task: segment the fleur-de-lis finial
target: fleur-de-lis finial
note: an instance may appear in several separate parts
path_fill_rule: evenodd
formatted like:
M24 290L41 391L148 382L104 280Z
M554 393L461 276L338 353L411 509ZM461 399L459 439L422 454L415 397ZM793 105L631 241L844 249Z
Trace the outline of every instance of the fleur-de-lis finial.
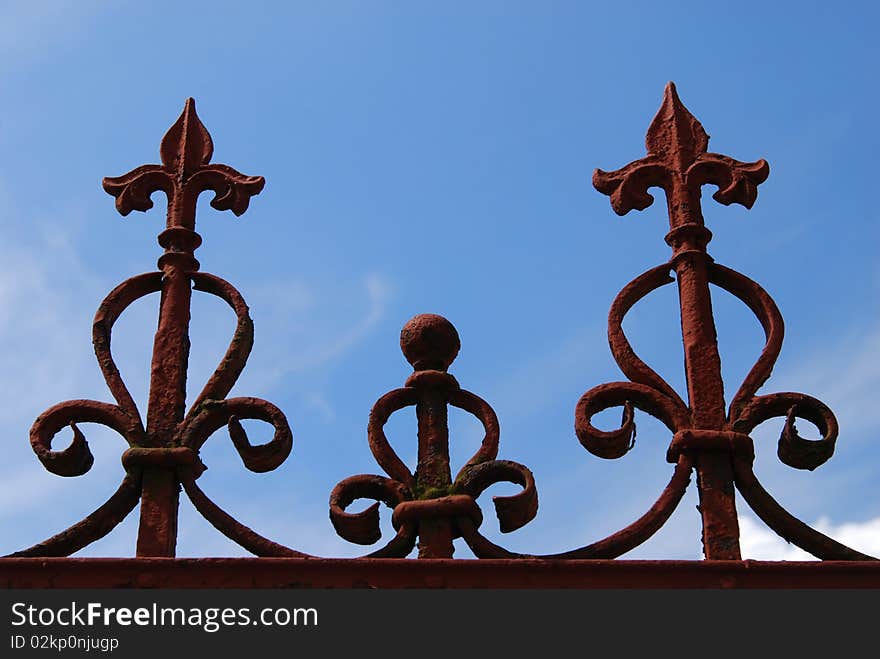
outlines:
M668 164L674 171L685 171L702 154L707 152L709 137L702 125L681 102L674 84L670 81L665 88L663 101L646 134L646 148L649 154Z
M216 194L210 205L218 210L232 210L238 217L247 210L250 198L263 190L265 179L260 176L247 176L226 165L209 163L213 153L213 143L210 135L196 113L194 98L188 98L180 116L163 138L160 149L162 165L144 165L118 177L106 177L103 182L104 189L116 198L116 207L123 216L134 210L147 211L154 205L149 195L160 190L168 195L167 229L194 229L196 201L200 193L212 189Z
M117 405L80 399L54 405L36 420L31 430L31 443L37 455L49 471L67 476L84 474L94 460L77 422L98 422L115 429L130 445L121 460L127 471L123 484L107 503L74 527L21 553L25 555L67 555L107 533L140 502L140 521L137 544L137 556L171 556L175 555L179 491L182 485L200 512L225 534L257 553L299 554L257 536L218 508L194 483L204 469L197 452L209 435L225 425L246 467L256 472L276 468L290 453L292 436L284 414L269 402L254 398L226 398L244 367L253 342L253 330L246 303L234 286L214 275L199 272L200 265L193 255L202 238L195 232L196 204L200 192L214 190L213 208L243 214L251 197L263 190L263 177L247 176L226 165L209 163L214 150L211 137L196 113L194 99L187 99L183 112L161 141L161 163L138 167L123 176L103 179L104 189L116 198L116 207L122 215L152 208L151 193L165 191L168 201L166 229L159 234L158 241L165 250L158 262L158 270L128 279L111 292L98 309L93 326L93 343L100 366ZM111 328L125 308L142 296L161 291L159 318L153 349L146 425L115 364L110 349ZM190 305L193 289L219 297L232 307L237 319L235 334L225 357L187 412L186 387L188 366ZM275 428L274 439L263 445L251 446L239 418L261 419ZM51 450L52 438L67 424L73 428L73 443L62 451Z
M194 173L201 167L208 164L213 154L213 142L209 133L197 115L194 98L187 98L183 112L178 119L165 135L160 146L160 154L163 165L170 171L174 173L176 180L183 181Z
M837 423L828 406L807 395L789 392L759 396L755 392L765 383L782 346L783 319L771 297L757 284L740 273L715 263L706 248L713 234L704 226L700 198L703 184L718 185L714 199L723 204L739 203L749 209L757 198L757 187L768 177L769 165L762 159L749 164L707 151L709 137L698 120L684 107L672 83L667 84L661 107L648 129L646 143L648 155L613 172L594 171L593 186L610 197L613 210L620 215L648 207L654 200L647 190L656 185L666 192L670 229L665 239L674 252L669 262L645 272L627 285L613 302L609 316L609 342L616 361L630 381L603 384L584 393L576 409L576 432L583 446L600 457L617 458L631 449L635 426L632 407L637 407L663 421L674 434L666 458L676 464L676 474L697 470L705 557L711 559L740 559L739 532L734 490L735 486L758 515L780 535L822 558L864 559L868 558L806 526L783 509L761 486L751 469L755 451L749 434L757 424L775 416L786 417L777 452L784 463L799 468L813 469L831 457L837 436ZM636 355L623 331L622 320L631 307L652 291L675 280L678 287L688 397L686 404L671 386ZM745 303L760 321L767 337L764 349L727 408L709 284L721 287ZM687 481L674 476L653 509L634 525L642 541L662 525L683 494ZM592 426L591 419L598 411L616 406L624 406L623 420L620 429L604 432ZM797 416L812 421L823 434L820 440L806 440L798 435L793 422Z
M593 174L593 183L597 190L611 196L611 206L617 214L624 215L632 210L643 210L654 202L647 189L654 186L661 187L666 192L669 208L670 229L686 224L704 224L700 207L700 187L705 184L715 184L720 188L712 197L725 206L736 202L750 209L757 197L757 186L766 180L769 173L769 164L763 159L750 163L741 162L723 155L708 152L709 137L702 125L688 110L679 99L674 83L670 82L666 86L662 105L649 127L646 138L647 156L609 173L598 169Z

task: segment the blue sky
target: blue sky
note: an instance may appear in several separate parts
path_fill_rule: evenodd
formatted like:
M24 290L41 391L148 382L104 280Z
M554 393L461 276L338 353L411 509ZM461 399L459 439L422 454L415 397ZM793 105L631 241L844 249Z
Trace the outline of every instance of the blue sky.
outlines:
M294 452L282 468L261 476L244 470L224 431L207 441L201 487L240 520L281 543L321 555L352 556L365 551L336 537L327 517L327 497L338 480L359 473L378 473L364 433L369 408L381 394L402 385L410 370L398 349L399 327L417 312L441 313L457 326L464 346L451 371L466 388L493 403L502 426L500 457L524 463L535 472L541 505L537 520L502 541L515 550L544 554L585 545L629 523L648 508L669 477L666 429L640 413L637 446L620 461L604 461L583 451L573 434L573 406L587 388L622 378L608 351L604 321L615 294L634 276L667 260L665 203L619 219L589 181L594 168L613 169L644 155L644 135L669 79L712 137L710 149L744 161L767 158L772 170L751 212L703 198L713 257L753 278L772 294L786 319L786 343L766 391L802 391L824 400L838 415L842 431L834 458L815 472L797 472L778 462L774 449L781 423L770 422L756 432L758 477L787 509L863 551L880 553L880 487L874 399L880 388L879 262L876 201L877 9L865 2L835 9L827 3L349 2L321 3L5 2L0 7L0 242L1 372L0 553L31 545L79 520L109 496L121 477L122 438L85 425L96 460L91 473L73 480L44 473L26 441L29 424L49 405L72 398L110 399L90 347L91 318L102 298L124 278L154 269L165 204L121 219L99 180L157 160L160 139L191 95L215 142L214 160L268 180L244 217L213 211L203 198L198 223L201 266L238 286L256 322L256 347L234 394L266 398L285 410L294 432ZM624 325L638 353L682 392L684 382L676 293L671 286L638 305ZM144 412L157 300L155 296L136 303L116 325L113 353ZM720 291L715 299L726 389L734 392L763 346L760 327L744 308ZM224 351L235 320L219 303L197 298L193 307L190 389L196 394ZM692 490L665 529L628 557L699 558L699 521ZM182 503L179 555L238 555L242 553ZM757 558L801 557L764 529L741 501L744 554ZM137 514L81 555L133 555ZM481 440L475 421L452 414L453 459L461 463ZM413 467L416 422L404 411L387 426L392 443ZM491 512L483 528L498 540ZM249 425L255 442L269 431Z

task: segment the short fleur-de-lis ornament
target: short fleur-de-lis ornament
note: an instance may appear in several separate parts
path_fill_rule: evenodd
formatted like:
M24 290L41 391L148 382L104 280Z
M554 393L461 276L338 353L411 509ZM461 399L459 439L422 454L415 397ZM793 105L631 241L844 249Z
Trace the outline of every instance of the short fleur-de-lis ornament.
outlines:
M457 331L447 319L433 314L421 314L411 319L402 329L400 342L402 351L414 370L403 387L384 394L372 408L368 425L368 439L373 456L389 476L361 475L348 478L338 484L330 496L330 517L338 533L347 540L361 544L373 544L381 538L378 507L381 501L394 511L391 519L397 533L384 547L372 553L372 557L406 557L418 540L419 558L452 558L453 540L460 536L471 537L482 522L482 514L475 499L491 485L508 480L524 488L517 495L493 498L502 532L514 531L535 517L538 504L534 478L527 468L515 462L496 459L499 441L499 425L494 411L486 401L461 387L447 370L459 352L460 343ZM471 413L483 424L485 435L478 452L451 478L447 413L449 404ZM414 405L418 422L418 462L415 472L411 472L389 444L383 429L392 413ZM362 498L373 499L377 502L358 514L344 511L354 500Z

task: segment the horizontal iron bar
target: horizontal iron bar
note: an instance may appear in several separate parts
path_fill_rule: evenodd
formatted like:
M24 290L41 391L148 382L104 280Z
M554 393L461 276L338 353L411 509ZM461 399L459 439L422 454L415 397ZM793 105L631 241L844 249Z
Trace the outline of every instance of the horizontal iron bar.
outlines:
M507 588L530 589L553 588L607 589L620 588L671 589L694 588L880 588L880 562L809 561L805 562L727 561L558 560L380 559L218 558L10 558L0 559L0 587L11 588Z

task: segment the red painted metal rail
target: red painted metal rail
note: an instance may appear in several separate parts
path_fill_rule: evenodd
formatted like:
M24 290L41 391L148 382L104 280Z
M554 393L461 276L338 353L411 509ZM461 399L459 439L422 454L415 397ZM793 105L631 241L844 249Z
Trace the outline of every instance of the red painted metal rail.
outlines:
M527 466L499 458L499 423L491 404L460 386L448 371L461 345L452 323L430 313L414 317L401 330L401 349L414 370L403 386L380 397L369 414L368 437L373 456L386 475L357 475L342 480L330 494L330 518L338 534L352 542L367 545L380 541L379 504L390 507L396 535L361 559L315 558L259 535L218 507L196 483L204 468L198 452L207 439L224 425L246 468L258 472L273 470L288 457L293 437L283 412L265 399L226 397L243 369L253 343L253 327L244 298L228 281L200 271L194 253L202 241L195 228L197 198L202 191L214 190L213 207L242 215L265 181L210 162L214 146L190 99L161 144L161 165L146 165L103 182L121 214L152 208L151 193L162 190L168 197L167 224L157 239L164 249L156 271L129 278L112 291L98 308L93 327L93 348L115 403L72 399L49 408L34 422L29 439L38 458L49 471L67 477L86 473L93 457L77 422L102 423L119 433L129 444L121 459L126 473L117 491L103 505L76 525L38 544L0 560L0 583L12 587L266 587L270 586L375 587L879 587L880 563L814 530L787 512L762 486L753 472L754 449L750 433L761 422L776 417L785 418L777 452L784 464L812 470L831 457L839 429L830 408L808 395L790 392L758 395L782 349L783 319L771 297L753 280L714 261L706 249L712 236L702 217L701 187L716 185L715 201L751 207L770 169L763 159L750 164L708 151L707 132L682 104L671 82L646 137L647 156L609 173L597 169L592 180L619 215L648 207L654 201L647 189L657 186L667 195L671 260L640 275L621 290L610 309L608 329L611 351L627 380L595 386L582 396L575 409L575 434L586 449L602 458L620 458L633 446L636 407L664 422L672 435L666 458L673 466L669 483L646 514L607 538L556 555L519 554L495 544L479 532L484 517L476 498L491 485L505 480L522 487L516 495L493 498L502 532L516 531L534 518L539 508L535 481ZM634 352L621 327L625 314L640 299L673 280L678 284L687 381L687 402ZM145 424L119 373L110 349L112 325L131 303L151 293L161 293ZM766 333L765 348L728 405L723 388L709 284L728 290L755 314ZM192 290L220 297L237 313L237 327L225 357L188 410L185 401ZM695 472L706 561L612 561L650 538L668 520L689 485ZM181 488L211 525L259 559L175 559L178 503ZM737 491L771 530L826 562L785 564L741 561L735 496ZM140 504L136 559L64 559L109 532ZM478 452L453 476L450 464L447 409L450 404L477 417L486 433ZM392 414L413 406L418 422L418 464L412 472L389 445L382 429ZM247 417L273 425L274 435L266 444L252 445L239 421ZM614 407L624 409L620 429L600 431L590 423L595 413ZM797 417L813 422L823 436L817 440L802 439L795 427ZM461 536L479 560L453 560L453 539ZM53 450L52 439L68 425L74 434L70 446ZM358 498L376 501L361 513L346 512ZM404 560L417 546L420 561Z

